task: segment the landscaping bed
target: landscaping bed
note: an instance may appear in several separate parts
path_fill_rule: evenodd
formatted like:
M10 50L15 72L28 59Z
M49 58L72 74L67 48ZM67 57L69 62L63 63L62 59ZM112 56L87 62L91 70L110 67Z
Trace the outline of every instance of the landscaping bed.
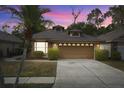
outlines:
M106 61L100 61L106 64L116 68L122 71L124 71L124 61L115 61L110 60Z
M21 77L55 77L56 75L57 62L25 62L24 65L23 70L21 74ZM18 62L0 62L0 64L2 68L2 72L3 72L5 77L12 77L16 76L20 63Z

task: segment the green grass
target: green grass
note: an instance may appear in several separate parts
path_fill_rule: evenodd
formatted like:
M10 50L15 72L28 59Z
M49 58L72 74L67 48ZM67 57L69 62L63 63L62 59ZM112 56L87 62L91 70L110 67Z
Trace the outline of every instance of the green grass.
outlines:
M21 74L21 77L54 77L56 76L56 72L57 62L25 62L24 65L23 70ZM21 63L17 62L0 62L0 64L2 68L2 72L3 72L5 77L11 77L16 76L17 70L18 72L19 64Z
M106 64L116 68L120 70L124 71L124 61L115 61L110 60L106 61L100 61Z

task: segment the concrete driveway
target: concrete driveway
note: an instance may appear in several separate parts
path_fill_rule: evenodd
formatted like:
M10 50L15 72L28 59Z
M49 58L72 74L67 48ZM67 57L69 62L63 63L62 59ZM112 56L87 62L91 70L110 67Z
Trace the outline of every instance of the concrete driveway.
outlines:
M57 70L57 75L54 86L52 87L61 88L102 88L107 87L107 88L111 87L113 88L120 87L120 88L124 87L124 72L121 71L112 67L102 63L94 60L80 59L68 59L64 60L60 60L58 61Z

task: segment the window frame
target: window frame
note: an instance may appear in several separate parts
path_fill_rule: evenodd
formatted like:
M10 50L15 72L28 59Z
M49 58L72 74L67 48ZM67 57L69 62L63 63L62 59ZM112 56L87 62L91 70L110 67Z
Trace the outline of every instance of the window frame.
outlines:
M34 42L34 51L43 51L46 55L48 52L48 42ZM38 43L44 43L44 45L40 46L38 46ZM39 49L38 50L38 48L39 48Z

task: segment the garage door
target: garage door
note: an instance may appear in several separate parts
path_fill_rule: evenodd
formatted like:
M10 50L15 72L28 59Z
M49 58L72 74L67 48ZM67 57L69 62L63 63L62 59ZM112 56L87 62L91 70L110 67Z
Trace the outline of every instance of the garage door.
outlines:
M77 46L73 47L69 47L65 46L67 47L61 46L63 47L59 47L60 53L60 58L66 58L67 59L72 58L70 59L74 58L78 59L79 58L89 59L93 59L94 55L94 47L80 47L82 46L78 47L80 46L75 47Z

